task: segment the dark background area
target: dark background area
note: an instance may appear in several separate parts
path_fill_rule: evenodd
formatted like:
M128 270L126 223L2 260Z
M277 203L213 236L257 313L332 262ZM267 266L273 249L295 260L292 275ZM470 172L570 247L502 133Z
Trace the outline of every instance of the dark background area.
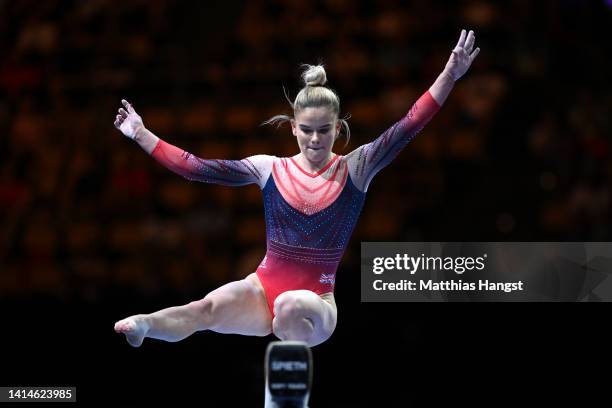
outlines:
M352 140L345 150L339 142L335 151L342 155L371 140L400 118L432 83L443 68L462 28L473 29L481 52L467 75L460 80L437 116L389 167L373 180L360 221L338 272L336 294L340 314L337 330L329 341L313 349L316 372L311 407L370 406L417 406L434 404L442 394L472 402L484 388L501 396L524 393L546 378L554 379L558 397L577 392L570 379L588 374L609 360L608 304L361 304L359 290L359 250L361 241L612 241L610 223L612 168L610 145L612 1L345 1L194 2L93 0L89 1L0 1L0 386L76 385L79 405L140 406L166 400L169 406L262 406L263 397L263 360L266 344L273 339L199 333L177 344L149 340L135 350L113 331L113 322L132 314L149 312L197 299L216 287L254 271L265 252L265 230L260 192L256 186L232 188L188 182L163 168L112 126L121 98L130 100L151 130L165 140L204 158L238 159L254 154L293 155L298 149L289 130L258 126L276 113L290 113L281 89L284 84L293 98L300 88L299 64L325 62L330 87L340 94L342 114L351 113Z

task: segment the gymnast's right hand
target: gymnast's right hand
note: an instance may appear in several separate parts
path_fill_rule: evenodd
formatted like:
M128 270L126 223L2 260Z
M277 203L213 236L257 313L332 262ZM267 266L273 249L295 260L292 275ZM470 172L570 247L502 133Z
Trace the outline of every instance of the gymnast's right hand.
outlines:
M124 99L122 99L122 103L125 108L119 108L114 124L116 128L120 130L125 136L131 139L135 140L139 130L144 128L142 119L136 112L133 108L131 104Z

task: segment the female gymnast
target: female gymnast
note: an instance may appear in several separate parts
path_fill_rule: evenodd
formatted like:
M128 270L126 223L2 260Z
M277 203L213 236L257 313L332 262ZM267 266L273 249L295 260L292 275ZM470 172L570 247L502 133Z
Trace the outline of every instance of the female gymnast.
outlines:
M229 283L211 292L202 299L180 306L167 308L150 314L135 315L117 322L114 327L116 332L125 334L130 345L139 347L145 337L178 342L197 331L208 330L223 333L263 336L273 333L282 340L301 340L311 347L326 341L334 331L337 319L337 310L333 294L336 271L362 208L368 187L374 175L391 162L410 140L419 132L441 107L457 80L465 74L480 50L474 49L475 37L473 31L462 30L459 40L442 72L430 88L419 98L406 115L372 142L361 146L344 157L331 152L334 143L341 133L350 138L348 123L338 117L340 111L338 95L325 86L326 76L323 66L308 66L302 75L305 85L293 102L293 118L281 115L274 117L265 123L289 122L300 152L292 157L257 155L240 160L212 160L199 158L160 139L145 127L141 118L127 101L123 100L114 124L127 137L134 140L149 154L165 167L189 180L233 186L239 186L256 183L263 192L267 239L267 252L256 271L242 280Z

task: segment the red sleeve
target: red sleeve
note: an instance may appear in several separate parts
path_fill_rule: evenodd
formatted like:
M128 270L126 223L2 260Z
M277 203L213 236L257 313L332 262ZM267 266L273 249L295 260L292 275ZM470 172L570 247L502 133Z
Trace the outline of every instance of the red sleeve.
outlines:
M190 180L232 186L240 186L254 183L261 184L263 177L262 171L253 162L250 157L240 160L222 160L204 159L197 157L190 153L166 142L160 139L154 150L151 154L160 164L172 171Z
M399 153L433 117L439 111L440 107L428 90L415 102L405 116L389 128L375 140L359 147L349 154L350 158L349 164L353 181L365 191L374 175L390 163Z

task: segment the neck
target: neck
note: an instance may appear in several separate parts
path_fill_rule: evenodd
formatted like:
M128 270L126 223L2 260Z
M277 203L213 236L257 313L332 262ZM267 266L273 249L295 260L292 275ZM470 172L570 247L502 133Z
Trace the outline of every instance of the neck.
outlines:
M294 158L302 168L308 172L315 173L325 167L335 156L334 152L330 152L328 156L324 159L318 162L314 162L309 160L301 153L300 153Z

